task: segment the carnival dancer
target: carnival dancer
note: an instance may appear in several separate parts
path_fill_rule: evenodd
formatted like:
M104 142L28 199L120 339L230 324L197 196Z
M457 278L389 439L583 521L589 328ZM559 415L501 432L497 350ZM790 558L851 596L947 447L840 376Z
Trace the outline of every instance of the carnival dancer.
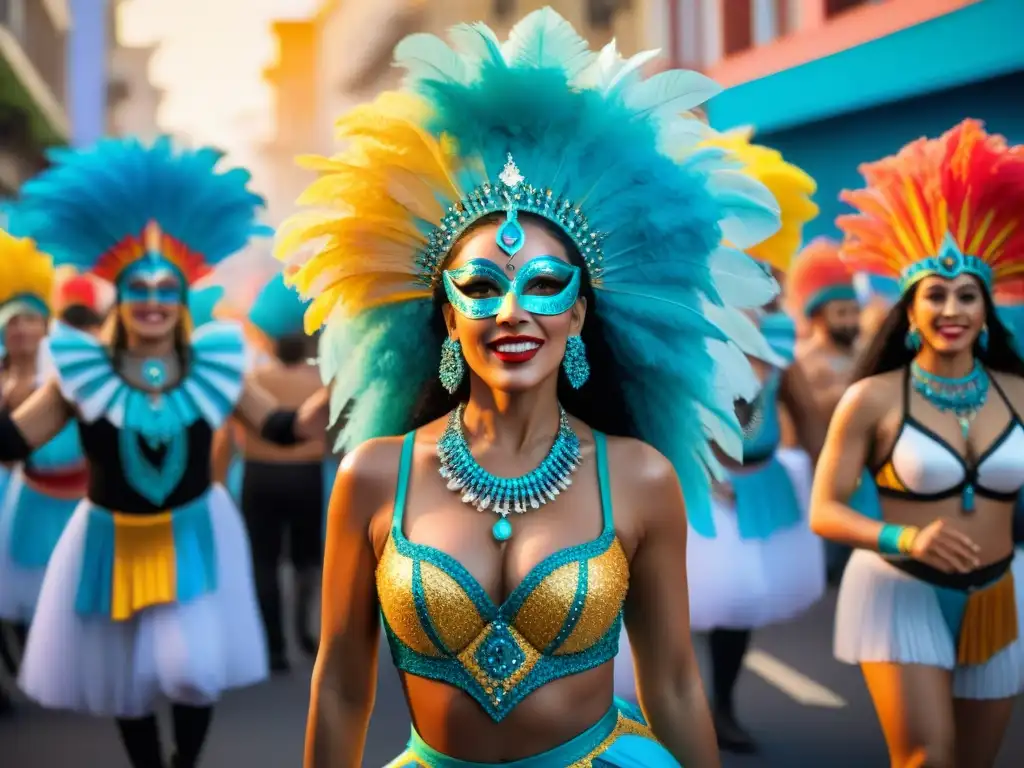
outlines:
M809 405L812 395L800 369L792 365L795 334L793 321L771 304L755 318L769 345L745 349L762 384L758 394L739 407L740 422L744 425L743 463L713 488L712 514L702 519L691 513L687 552L691 627L698 631L709 631L714 717L719 746L729 751L754 752L757 746L751 735L736 721L734 691L753 630L795 617L819 600L825 586L822 544L808 528L806 515L811 473L810 456L817 456L825 429ZM781 228L774 236L747 250L766 269L785 273L801 242L802 227L818 213L811 199L816 184L807 174L784 160L779 152L750 142L751 131L739 129L708 143L727 148L740 161L743 171L768 186L781 208ZM791 415L803 450L780 450L779 404L784 404ZM624 663L617 666L617 689L622 696L631 693L630 665ZM619 658L629 652L624 641Z
M257 431L246 428L241 442L242 470L241 504L252 545L257 592L267 637L272 671L289 670L282 619L281 587L278 578L284 539L287 532L289 559L295 573L296 589L293 624L301 649L310 655L316 654L317 642L309 627L310 611L319 582L322 553L322 526L324 507L326 436L290 447L280 447L261 439ZM315 358L315 341L303 332L303 315L307 305L292 288L285 285L283 274L277 273L259 292L249 312L249 322L275 356L254 368L251 378L285 405L299 405L323 387L318 370L310 361Z
M1015 699L1024 689L1024 642L1018 629L1024 595L1024 559L1015 556L1010 526L1014 502L1024 482L1024 366L996 312L992 297L995 286L1024 272L1024 151L986 133L979 121L967 120L937 139L914 141L892 157L861 166L867 188L841 194L858 213L837 219L844 233L843 256L852 269L900 278L902 295L862 359L853 383L836 410L814 480L812 524L820 535L858 548L844 572L837 605L835 651L838 660L861 666L882 725L893 766L994 766ZM872 468L881 496L882 520L868 519L848 506L864 465Z
M46 567L61 534L77 503L83 498L87 484L86 466L75 425L71 424L15 466L0 497L0 618L14 630L4 633L4 652L14 671L36 604ZM54 268L50 257L38 250L31 239L17 239L0 229L0 331L3 335L3 364L0 374L2 385L2 407L7 413L16 409L45 381L45 375L40 365L40 350L46 334L54 295Z
M828 424L839 401L849 385L859 350L857 343L861 328L861 310L851 270L840 258L838 242L825 238L818 238L808 245L794 261L787 278L785 288L787 309L799 320L807 323L809 334L796 345L796 361L810 383L816 405L824 424ZM855 494L850 500L850 505L862 514L879 520L881 516L878 495L871 472L865 469ZM851 551L848 547L831 541L826 543L827 565L830 582L838 583Z
M73 420L77 421L91 476L87 496L74 513L49 561L18 682L30 697L45 706L116 718L133 767L164 766L154 709L161 694L172 701L177 768L195 766L210 723L213 704L222 690L257 683L267 676L267 657L253 586L248 542L243 522L224 489L210 482L210 447L213 431L232 413L262 428L264 436L289 444L320 433L326 426L325 397L304 406L301 414L277 409L272 397L244 378L245 352L240 326L212 322L191 334L186 302L188 286L260 231L254 219L263 200L247 189L249 175L241 169L218 171L221 154L213 149L177 150L165 137L148 146L133 139L108 139L84 150L53 152L54 165L24 186L13 220L58 262L69 262L115 284L118 304L103 340L58 324L48 342L56 374L12 414L0 418L0 460L23 460Z
M736 170L725 149L695 147L707 129L686 112L718 90L700 74L670 70L643 80L639 70L651 52L623 62L612 44L596 57L568 22L547 8L519 21L504 44L482 23L452 29L453 50L433 35L411 35L396 48L396 62L408 70L404 88L357 108L338 123L349 148L337 157L311 162L323 174L305 194L306 202L333 210L301 214L282 233L282 258L309 242L325 241L292 279L311 298L306 330L325 326L320 361L336 412L353 402L341 438L350 448L333 491L326 555L321 645L314 676L305 765L314 768L360 765L373 700L378 632L383 628L401 672L415 730L394 767L587 765L707 768L720 763L691 641L686 598L686 513L707 514L707 464L716 463L707 435L738 459L742 441L732 402L755 397L757 377L722 327L745 320L736 306L760 306L778 290L774 281L739 250L775 232L777 205L764 187ZM633 643L643 712L612 696L613 667L623 614Z

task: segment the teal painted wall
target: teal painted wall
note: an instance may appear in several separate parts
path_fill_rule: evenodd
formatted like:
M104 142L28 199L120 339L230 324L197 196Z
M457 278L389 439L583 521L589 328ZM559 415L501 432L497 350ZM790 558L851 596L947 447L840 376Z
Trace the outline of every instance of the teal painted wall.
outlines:
M807 171L819 183L815 200L821 208L820 216L805 228L807 240L818 235L838 236L834 221L837 215L851 210L838 200L839 190L862 187L862 178L856 169L860 163L875 160L898 151L906 143L922 136L936 137L967 117L984 120L989 131L1004 134L1011 143L1024 144L1024 71L964 87L944 91L777 132L757 132L755 141L778 149L786 159Z
M774 132L828 118L1024 70L1024 0L982 0L974 5L851 49L726 90L709 103L709 116L715 128L726 129L739 125L754 124L763 132Z

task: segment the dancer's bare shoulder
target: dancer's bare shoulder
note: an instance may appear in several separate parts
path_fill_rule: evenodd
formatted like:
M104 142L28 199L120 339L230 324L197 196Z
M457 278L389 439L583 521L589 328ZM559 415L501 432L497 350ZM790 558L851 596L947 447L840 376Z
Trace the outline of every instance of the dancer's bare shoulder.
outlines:
M654 447L638 439L623 437L608 437L608 460L611 489L617 530L622 541L638 541L647 532L661 529L666 520L685 521L685 509L679 478L672 463Z
M841 424L847 428L866 431L877 427L890 416L900 415L903 401L904 373L901 369L867 377L851 384L840 400L832 424Z

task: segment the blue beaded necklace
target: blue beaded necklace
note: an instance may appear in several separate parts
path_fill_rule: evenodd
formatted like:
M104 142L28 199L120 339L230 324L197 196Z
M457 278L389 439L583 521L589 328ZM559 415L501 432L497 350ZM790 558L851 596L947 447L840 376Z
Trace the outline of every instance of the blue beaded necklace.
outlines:
M472 455L463 431L462 421L465 405L461 404L449 416L447 427L437 443L437 452L441 465L439 471L441 477L446 479L448 489L462 493L462 501L482 511L490 509L501 517L492 528L494 539L504 541L512 536L512 526L507 518L512 511L521 514L553 500L572 483L571 476L578 466L580 459L580 440L571 427L566 412L560 407L559 431L549 453L537 468L523 476L515 478L503 478L495 476L480 466Z
M986 403L990 385L990 379L987 373L977 361L969 375L959 378L947 378L930 373L919 366L916 361L911 363L911 380L914 390L940 411L953 413L957 418L965 441L968 435L971 421ZM975 492L973 483L969 481L964 486L962 497L962 505L965 512L973 512Z
M915 360L911 365L911 377L914 390L940 411L953 413L959 422L964 438L967 438L971 421L987 400L990 383L989 376L982 366L976 360L972 371L962 378L948 378L939 376L926 371Z

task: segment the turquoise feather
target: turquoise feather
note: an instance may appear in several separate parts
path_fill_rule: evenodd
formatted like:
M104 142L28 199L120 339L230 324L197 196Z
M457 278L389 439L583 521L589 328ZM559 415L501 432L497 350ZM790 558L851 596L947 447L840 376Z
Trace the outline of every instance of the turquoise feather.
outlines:
M194 328L199 328L214 320L214 309L224 296L224 287L219 285L211 285L200 289L192 289L189 293L189 312Z
M304 328L303 318L308 302L304 301L295 290L285 284L283 274L277 273L261 290L255 299L249 313L249 321L271 339L279 339L285 336L301 334Z
M148 146L135 139L103 139L86 149L54 149L48 153L53 166L25 184L11 215L17 229L36 240L42 250L52 255L57 265L70 264L84 271L93 268L99 258L126 237L140 235L148 222L155 219L163 230L214 265L244 247L252 236L272 234L255 220L264 199L247 189L251 177L243 169L217 170L223 154L210 148L176 150L167 136Z

